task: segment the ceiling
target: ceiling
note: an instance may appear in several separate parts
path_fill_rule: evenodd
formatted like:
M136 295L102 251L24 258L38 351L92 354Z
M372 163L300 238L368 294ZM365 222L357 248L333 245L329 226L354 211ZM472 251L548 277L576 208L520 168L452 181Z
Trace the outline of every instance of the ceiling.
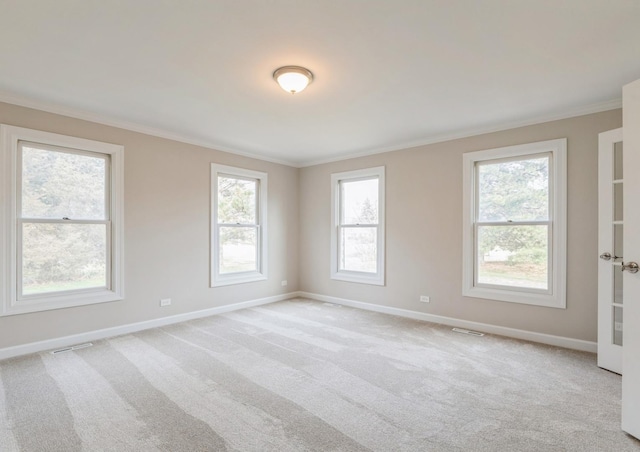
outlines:
M473 134L619 107L622 86L640 77L640 0L147 0L1 0L0 27L0 100L46 107L56 111L215 148L298 166L407 147ZM313 71L316 80L303 92L295 95L285 93L272 79L273 70L284 65L301 65Z

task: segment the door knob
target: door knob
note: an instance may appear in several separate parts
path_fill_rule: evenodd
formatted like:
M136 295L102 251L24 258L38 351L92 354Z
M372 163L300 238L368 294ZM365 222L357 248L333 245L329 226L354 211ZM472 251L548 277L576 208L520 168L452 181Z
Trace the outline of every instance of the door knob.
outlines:
M609 252L605 252L599 256L601 260L602 259L607 261L611 260L612 256Z
M636 262L630 262L628 263L622 263L622 267L621 270L624 271L629 271L629 273L636 273L639 271L640 267Z

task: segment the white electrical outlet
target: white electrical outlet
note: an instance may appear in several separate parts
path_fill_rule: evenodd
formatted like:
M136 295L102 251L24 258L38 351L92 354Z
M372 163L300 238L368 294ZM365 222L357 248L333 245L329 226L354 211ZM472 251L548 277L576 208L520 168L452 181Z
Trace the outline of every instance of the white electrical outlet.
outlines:
M421 295L419 299L421 301L419 302L429 303L430 301L430 297L428 296Z
M615 321L614 326L615 331L623 331L623 323L621 322L616 322Z
M288 281L287 280L283 280L281 283L282 286L286 286L288 285Z
M170 298L165 298L167 299L161 299L160 302L160 307L165 307L171 305L171 301L172 302Z

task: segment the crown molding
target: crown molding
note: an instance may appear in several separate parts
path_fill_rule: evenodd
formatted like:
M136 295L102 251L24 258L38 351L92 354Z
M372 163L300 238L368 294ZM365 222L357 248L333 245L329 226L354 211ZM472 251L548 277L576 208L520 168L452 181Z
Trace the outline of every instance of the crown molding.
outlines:
M194 139L185 135L166 131L161 129L111 117L86 111L79 109L42 101L0 90L0 102L33 109L96 123L161 138L232 154L245 157L292 167L299 167L298 163L241 151L205 140Z
M522 127L591 114L622 108L622 98L607 101L569 109L559 113L538 116L530 119L502 123L498 125L476 128L467 129L447 134L434 135L425 139L406 142L396 145L362 151L363 152L350 153L325 159L311 160L300 163L297 166L301 168L374 155L388 152L392 152L459 139Z
M405 142L396 145L370 149L358 152L350 152L324 159L319 159L297 162L272 158L262 155L241 151L205 140L194 139L185 135L166 131L161 129L90 112L79 109L41 101L0 90L0 102L38 110L140 133L179 142L267 162L298 168L307 167L384 153L397 151L490 133L596 113L622 108L622 99L620 98L565 110L560 113L539 116L525 120L508 122L486 127L472 128L446 134L436 134L424 139Z

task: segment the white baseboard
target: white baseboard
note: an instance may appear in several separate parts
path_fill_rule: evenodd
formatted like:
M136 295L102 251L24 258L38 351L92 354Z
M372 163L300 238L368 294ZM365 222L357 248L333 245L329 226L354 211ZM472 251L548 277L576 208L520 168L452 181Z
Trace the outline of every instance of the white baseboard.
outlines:
M288 299L299 296L298 292L279 295L232 304L155 319L72 335L0 349L0 360L28 354L70 346L76 344L83 343L136 332L152 328L164 326L181 322L242 309L271 303Z
M505 327L477 322L469 321L403 309L335 297L305 292L297 292L298 296L341 305L403 317L473 330L498 335L535 342L571 349L597 353L597 343L588 341Z
M577 350L597 353L597 344L593 342L511 328L441 316L403 309L346 299L300 291L258 299L166 317L83 333L10 347L0 349L0 360L33 353L65 347L85 342L98 340L195 319L251 307L258 306L297 297L302 297L372 311L440 324L468 329Z

